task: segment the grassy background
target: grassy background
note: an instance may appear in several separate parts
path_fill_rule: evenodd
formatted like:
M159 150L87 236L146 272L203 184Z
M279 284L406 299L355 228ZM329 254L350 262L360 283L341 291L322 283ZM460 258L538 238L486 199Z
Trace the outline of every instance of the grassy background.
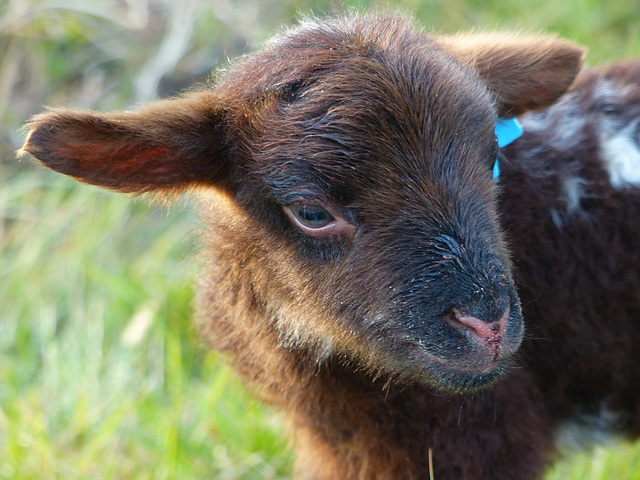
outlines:
M17 163L14 153L24 138L19 126L46 104L101 109L122 109L158 96L167 96L203 79L211 69L260 41L280 25L294 22L298 12L320 14L334 10L338 2L321 1L227 0L171 2L167 0L0 0L0 479L270 479L287 477L291 463L279 416L248 397L218 356L202 347L190 326L192 283L198 268L191 232L197 221L184 205L160 208L81 185L42 169L27 159ZM640 11L635 2L524 0L515 3L493 0L407 0L392 2L370 0L346 2L347 7L389 7L413 12L426 27L441 31L501 28L554 31L589 47L589 64L640 55ZM640 480L640 447L615 445L570 457L549 472L547 479Z

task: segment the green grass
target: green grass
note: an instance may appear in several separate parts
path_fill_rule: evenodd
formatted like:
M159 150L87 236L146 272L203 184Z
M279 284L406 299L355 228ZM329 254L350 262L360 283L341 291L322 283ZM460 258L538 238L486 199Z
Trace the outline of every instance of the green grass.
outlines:
M207 478L277 478L290 464L280 438L280 427L260 405L250 399L215 355L201 348L189 322L194 272L193 247L189 235L194 219L179 208L168 214L120 197L73 186L68 179L33 173L14 177L2 192L0 207L6 221L0 267L2 318L0 325L0 478Z
M126 2L66 2L66 8L52 8L53 1L0 0L0 213L0 479L254 479L287 477L291 464L280 416L250 398L221 358L203 347L191 327L192 285L198 270L192 231L197 222L187 207L178 204L166 209L80 185L34 166L29 160L15 162L13 151L21 145L20 124L47 104L106 109L125 108L144 99L136 87L142 68L170 33L166 1L149 0L150 8L126 8ZM589 64L639 55L640 10L631 2L524 0L517 3L491 0L404 0L391 5L414 12L428 28L449 32L472 28L496 28L555 31L590 47ZM302 2L257 0L240 2L194 2L189 44L159 82L162 95L175 92L199 78L216 63L245 50L247 44L264 39L273 29L294 19L297 9L319 13L332 9L329 1ZM640 480L640 446L618 445L572 456L549 472L547 480ZM374 0L346 2L356 7L389 5Z
M548 473L544 480L640 480L640 445L637 441L635 445L619 444L606 447L597 447L592 451L575 453L574 455L555 465Z

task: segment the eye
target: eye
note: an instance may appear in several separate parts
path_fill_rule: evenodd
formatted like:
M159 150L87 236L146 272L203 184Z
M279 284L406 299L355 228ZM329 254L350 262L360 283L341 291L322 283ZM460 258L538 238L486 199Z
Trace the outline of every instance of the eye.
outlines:
M345 214L341 214L339 209L326 208L317 204L304 204L300 203L288 205L283 207L285 213L296 227L308 236L319 239L332 242L349 242L353 241L357 228L352 219L348 221L347 217L351 217L351 213Z
M610 116L615 116L620 114L620 109L616 104L609 102L603 102L597 105L596 106L596 110Z
M312 204L296 204L286 207L294 218L303 226L312 229L319 229L329 225L336 220L327 210L320 206Z

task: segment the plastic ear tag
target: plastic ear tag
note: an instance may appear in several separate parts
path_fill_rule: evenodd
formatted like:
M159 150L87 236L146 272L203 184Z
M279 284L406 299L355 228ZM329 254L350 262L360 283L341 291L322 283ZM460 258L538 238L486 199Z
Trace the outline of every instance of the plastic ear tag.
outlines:
M498 118L495 129L495 134L497 138L498 147L501 148L508 145L520 137L523 133L523 129L517 119L510 119ZM493 169L493 177L497 179L500 175L499 159L497 157Z

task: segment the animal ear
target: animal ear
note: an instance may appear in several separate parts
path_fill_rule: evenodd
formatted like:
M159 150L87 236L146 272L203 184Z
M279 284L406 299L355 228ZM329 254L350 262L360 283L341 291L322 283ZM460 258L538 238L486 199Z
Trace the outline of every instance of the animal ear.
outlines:
M473 34L442 37L437 40L438 44L459 58L462 62L473 66L496 97L499 116L508 118L519 115L528 110L542 108L550 105L569 89L582 66L585 50L570 42L550 35L539 35L527 36L506 33L502 34Z
M137 193L165 190L180 190L195 184L206 184L225 187L231 176L231 168L226 145L225 113L213 93L201 92L181 98L156 102L137 112L123 112L104 114L63 110L51 110L33 118L28 126L29 134L19 154L28 153L50 168L83 182L122 192Z

